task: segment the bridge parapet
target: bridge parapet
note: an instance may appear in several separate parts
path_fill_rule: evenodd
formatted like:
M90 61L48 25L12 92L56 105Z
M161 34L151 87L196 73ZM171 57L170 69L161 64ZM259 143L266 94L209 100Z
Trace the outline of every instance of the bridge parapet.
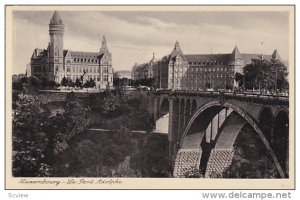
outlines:
M156 94L159 95L179 96L194 97L212 97L219 98L221 97L225 99L232 99L246 101L253 103L263 103L271 105L284 105L288 106L289 104L289 96L281 95L260 94L258 93L238 93L232 92L212 91L174 91L167 90L163 91L157 91Z

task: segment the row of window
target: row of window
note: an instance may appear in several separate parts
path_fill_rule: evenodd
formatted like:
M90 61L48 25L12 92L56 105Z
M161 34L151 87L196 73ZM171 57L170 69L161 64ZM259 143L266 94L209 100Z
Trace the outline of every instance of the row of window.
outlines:
M93 79L95 81L100 81L100 76L98 75L89 75L87 76L88 80ZM72 80L75 81L77 79L81 79L81 75L73 75ZM104 75L103 77L103 81L106 82L107 82L109 78L108 79L108 75ZM69 78L71 78L71 76L66 76ZM112 82L112 79L111 80Z
M215 74L217 75L211 74L213 75L208 75L196 76L192 76L188 78L189 77L178 77L176 76L174 77L176 81L182 81L180 80L186 81L193 80L193 78L196 80L205 80L209 79L216 80L221 79L219 80L228 79L234 79L234 76L232 75L225 75L225 76L221 74ZM173 77L170 77L169 80L173 80Z
M180 71L184 72L188 71L193 72L198 72L202 71L207 72L207 71L209 72L213 71L211 72L218 71L234 71L234 68L219 67L213 68L206 68L192 67L187 70L182 68L183 69L175 69L175 72Z
M88 80L93 79L95 82L96 80L99 81L100 80L99 75L88 75ZM73 75L72 80L75 81L77 79L81 79L81 75ZM72 77L68 75L67 77L71 77L70 78Z
M175 84L179 84L180 83L190 85L201 85L207 83L223 84L225 84L225 81L220 79L219 80L217 79L207 80L199 79L201 80L193 79L184 79L178 80L179 79L175 80ZM169 84L172 84L173 83L173 79L170 79L169 82ZM231 81L226 82L228 83Z
M73 60L74 62L78 62L93 63L99 63L99 60L97 59L93 59L79 58L74 58Z
M232 75L227 73L223 74L219 74L209 73L205 74L207 73L202 73L196 74L198 73L185 74L179 73L175 73L175 75L173 76L178 77L192 77L190 78L197 77L221 77L221 78L224 77L231 77ZM174 75L170 74L169 77L171 77Z
M203 62L189 62L189 65L219 65L217 64L221 65L225 65L227 63L223 62L219 61L220 62L216 61L207 61Z
M90 67L78 66L72 66L74 67L67 66L66 69L67 72L71 72L71 68L72 68L72 72L75 73L94 73L98 72L99 73L100 71L99 66ZM108 73L108 67L103 67L103 73Z

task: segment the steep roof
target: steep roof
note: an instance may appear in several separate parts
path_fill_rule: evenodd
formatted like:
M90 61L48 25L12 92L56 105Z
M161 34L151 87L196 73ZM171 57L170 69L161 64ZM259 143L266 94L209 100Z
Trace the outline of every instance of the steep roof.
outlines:
M100 54L97 52L89 52L73 51L69 51L72 57L75 58L99 58Z
M209 62L214 62L226 64L231 61L232 57L232 54L187 54L189 55L185 55L185 57L189 63L203 64ZM235 54L236 58L241 58L244 62L244 64L250 64L252 61L252 59L261 59L261 54L241 54L238 52L234 52L238 54ZM270 55L265 55L264 53L263 58L269 60L273 57Z
M233 50L231 55L229 59L229 61L234 61L238 59L242 59L240 52L237 46L235 46L234 50Z
M281 60L281 58L276 48L272 54L272 58L274 59L278 59Z
M182 51L179 45L179 43L180 42L176 41L175 46L173 50L170 55L170 59L174 59L177 55L180 55L181 56L183 60L185 60L185 56Z
M185 56L188 62L193 64L195 63L200 64L198 63L212 62L210 61L217 62L225 62L227 64L229 60L229 58L231 54L190 54Z
M37 49L34 49L32 56L32 58L35 58L46 57L48 52L46 52L48 51L44 49L40 49L36 48Z
M63 24L63 23L58 11L55 11L53 15L51 21L50 19L50 24L57 24L58 25Z
M108 47L107 47L105 35L104 37L103 35L102 42L100 50L100 54L109 53Z

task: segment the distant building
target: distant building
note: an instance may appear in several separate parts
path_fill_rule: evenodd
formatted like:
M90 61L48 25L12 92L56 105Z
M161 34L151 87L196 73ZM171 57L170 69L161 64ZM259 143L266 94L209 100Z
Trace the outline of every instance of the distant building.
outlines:
M26 66L26 76L29 77L32 75L31 72L31 66L32 65L28 64Z
M99 52L88 52L64 50L63 47L64 25L59 13L55 11L49 25L50 42L48 45L47 49L34 49L31 59L30 66L26 73L30 72L32 76L41 77L60 83L63 77L65 77L75 82L77 78L83 82L92 79L96 82L96 87L100 89L105 89L108 87L113 85L112 56L107 47L106 39L103 35L101 47Z
M113 75L114 75L114 78L118 78L120 79L125 78L130 79L132 78L132 74L131 71L127 70L118 70L120 71L115 71Z
M132 71L132 79L135 80L139 80L143 79L152 78L154 77L154 66L157 60L156 59L154 54L153 52L153 57L148 63L138 64L137 63L133 66Z
M21 79L27 76L25 75L27 74L20 73L22 74L16 74L12 75L12 82L17 82Z
M184 54L181 49L178 41L176 41L174 48L170 54L158 60L151 60L150 62L138 65L138 64L133 65L132 73L135 80L150 77L154 77L156 87L160 88L178 90L201 89L216 88L220 89L225 88L232 88L237 85L234 79L235 73L243 73L243 69L245 65L250 64L252 59L265 59L269 60L274 59L281 59L276 49L272 55L252 54L241 54L237 46L233 49L232 53L224 54Z

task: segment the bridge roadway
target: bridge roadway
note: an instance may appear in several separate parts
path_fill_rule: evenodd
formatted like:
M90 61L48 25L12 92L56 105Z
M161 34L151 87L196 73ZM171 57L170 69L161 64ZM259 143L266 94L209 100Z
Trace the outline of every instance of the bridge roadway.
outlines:
M159 90L154 92L158 95L166 94L173 95L179 95L198 96L206 96L217 97L221 95L228 98L238 98L253 99L251 100L257 99L276 100L278 100L289 103L289 98L288 94L268 94L256 92L243 92L223 91L206 91L186 90L173 90L175 91L169 90Z

